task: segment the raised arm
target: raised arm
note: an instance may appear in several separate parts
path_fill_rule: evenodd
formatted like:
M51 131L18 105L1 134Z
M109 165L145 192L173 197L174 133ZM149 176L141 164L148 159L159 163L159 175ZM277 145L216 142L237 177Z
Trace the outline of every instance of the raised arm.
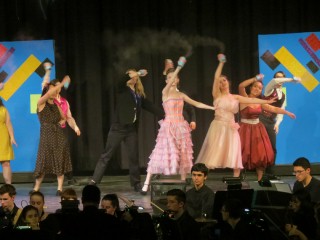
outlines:
M215 73L213 83L212 94L213 98L215 98L219 97L221 93L220 88L220 83L219 79L221 75L223 67L226 61L226 58L224 54L218 54L218 57L219 63Z
M37 104L39 108L44 105L49 98L58 90L62 88L65 84L69 84L70 83L70 79L69 76L65 76L62 82L59 83L51 88L49 88L47 92L39 99Z
M170 79L167 78L167 80L168 80L166 85L163 89L162 92L162 98L163 102L167 98L170 88L172 85L175 79L182 68L186 62L186 58L184 57L180 57L178 61L178 65L174 72L173 73Z
M245 80L239 84L238 90L239 88L239 93L241 96L248 97L248 95L246 91L246 87L250 86L252 84L257 81L261 81L263 78L264 77L263 74L259 74L254 77L246 80Z
M46 62L42 65L44 66L45 74L43 78L42 85L42 89L50 83L50 77L52 65L50 62Z

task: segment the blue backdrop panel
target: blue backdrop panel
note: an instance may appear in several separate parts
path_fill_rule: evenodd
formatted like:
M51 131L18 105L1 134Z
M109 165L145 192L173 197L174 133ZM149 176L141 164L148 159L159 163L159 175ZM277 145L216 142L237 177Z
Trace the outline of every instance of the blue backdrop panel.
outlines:
M293 120L285 115L282 123L281 123L277 137L277 155L276 164L291 164L297 158L303 156L307 157L312 162L320 162L320 156L320 88L319 84L320 78L320 59L319 61L320 36L320 32L307 32L303 33L282 34L270 35L258 35L259 47L259 62L260 72L265 75L264 86L273 78L274 73L280 70L284 71L287 77L297 76L302 78L302 84L286 83L283 86L286 96L286 109L296 114L297 119Z
M54 44L53 40L43 40L39 41L27 41L5 42L0 42L0 81L4 83L4 89L0 91L0 95L5 106L9 111L18 147L14 147L15 160L11 161L12 170L15 172L31 172L34 170L38 147L39 139L39 133L40 127L38 117L36 113L36 104L41 94L41 85L44 74L42 63L46 60L54 61ZM55 76L55 70L53 66L52 72L52 76Z

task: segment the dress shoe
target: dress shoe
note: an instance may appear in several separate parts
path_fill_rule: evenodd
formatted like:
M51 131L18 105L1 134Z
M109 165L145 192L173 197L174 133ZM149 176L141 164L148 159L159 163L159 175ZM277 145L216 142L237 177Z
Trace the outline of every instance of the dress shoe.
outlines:
M61 196L62 195L62 191L61 190L57 190L56 195L57 196Z
M149 184L144 184L144 187L140 190L140 194L143 195L147 195L149 186Z
M134 186L134 191L136 192L140 192L142 188L140 183L136 183Z
M71 179L67 181L67 182L69 186L80 186L80 183L74 178Z

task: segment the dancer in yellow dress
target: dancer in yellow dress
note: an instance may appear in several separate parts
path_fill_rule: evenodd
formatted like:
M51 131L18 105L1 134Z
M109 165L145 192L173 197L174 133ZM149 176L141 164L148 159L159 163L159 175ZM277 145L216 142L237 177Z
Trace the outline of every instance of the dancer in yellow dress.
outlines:
M5 107L1 98L0 99L0 152L0 160L2 167L4 182L7 184L11 184L12 180L12 172L10 164L10 161L14 159L14 154L13 150L12 145L13 144L17 146L14 135L12 124L10 119L10 115L8 111Z

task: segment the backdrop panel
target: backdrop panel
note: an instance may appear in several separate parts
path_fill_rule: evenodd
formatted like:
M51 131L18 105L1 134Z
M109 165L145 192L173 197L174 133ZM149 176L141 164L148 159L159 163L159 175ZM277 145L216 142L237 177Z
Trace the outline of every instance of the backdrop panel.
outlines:
M288 116L284 116L283 122L281 123L277 137L277 155L276 164L291 164L297 158L303 156L307 157L312 162L319 162L320 152L320 89L319 85L320 77L320 73L319 69L320 65L319 53L320 43L320 32L304 32L302 33L264 35L258 35L259 45L259 60L260 72L265 75L264 82L265 86L273 77L274 73L281 70L284 71L287 77L297 76L302 78L302 84L284 83L283 89L286 94L286 109L296 114L296 120L292 120Z
M44 74L42 64L46 59L54 63L54 44L53 40L41 40L39 41L26 41L0 42L0 81L4 83L4 87L0 92L0 96L3 100L4 105L9 111L13 127L16 140L18 147L14 147L15 158L11 163L13 172L28 172L33 171L35 164L38 147L40 127L38 117L36 113L36 107L37 101L41 95L41 84ZM55 69L53 66L51 77L55 76Z

